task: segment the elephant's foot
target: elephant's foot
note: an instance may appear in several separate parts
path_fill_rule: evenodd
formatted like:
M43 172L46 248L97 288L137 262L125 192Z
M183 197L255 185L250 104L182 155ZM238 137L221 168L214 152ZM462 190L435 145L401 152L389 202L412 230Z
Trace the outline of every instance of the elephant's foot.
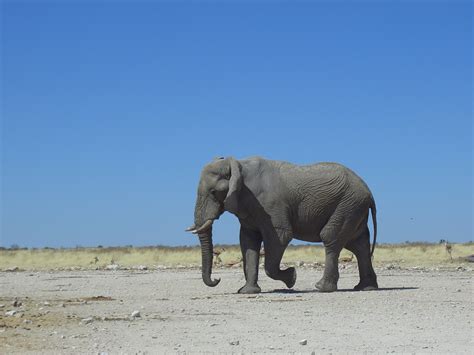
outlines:
M378 289L378 285L376 281L366 280L361 280L354 288L354 290L359 291L370 291Z
M282 280L286 285L288 288L292 288L295 285L297 277L296 269L293 267L291 267L283 271L284 275L284 279Z
M317 282L315 286L318 291L321 292L333 292L337 290L337 282L331 281L324 278L321 279L321 280Z
M253 285L247 285L247 284L238 290L239 295L240 294L253 294L260 293L261 291L261 289L257 284Z

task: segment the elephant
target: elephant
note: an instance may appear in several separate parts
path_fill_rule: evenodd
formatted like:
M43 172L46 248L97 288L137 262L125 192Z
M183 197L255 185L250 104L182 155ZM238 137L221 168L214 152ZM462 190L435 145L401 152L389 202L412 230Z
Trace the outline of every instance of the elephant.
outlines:
M373 290L378 288L377 279L371 261L375 247L377 230L376 208L373 196L366 183L350 169L340 164L327 162L308 165L297 165L286 162L255 157L241 160L220 157L205 166L201 173L194 212L194 224L185 230L198 235L201 247L202 265L202 279L207 286L215 287L221 280L211 278L213 253L212 230L213 223L226 211L235 215L240 221L240 245L246 283L237 293L250 294L262 292L258 282L259 257L262 243L265 251L264 270L271 279L283 281L288 288L292 288L296 281L296 270L292 267L282 270L280 264L284 251L293 238L308 242L322 242L325 250L325 265L323 277L314 285L319 292L336 292L339 277L338 260L341 250L345 247L357 257L360 281L353 289L358 290ZM369 208L371 212L374 234L371 250L368 224Z

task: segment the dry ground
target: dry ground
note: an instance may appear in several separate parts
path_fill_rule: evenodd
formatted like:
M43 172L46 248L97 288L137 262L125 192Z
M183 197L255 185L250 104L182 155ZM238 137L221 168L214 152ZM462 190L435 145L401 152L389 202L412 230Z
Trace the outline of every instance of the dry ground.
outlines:
M282 289L283 283L268 279L262 271L260 285L264 292L259 295L239 295L234 292L244 283L241 268L216 269L215 275L223 278L216 288L208 288L201 282L199 269L77 271L0 272L0 279L0 332L0 353L50 353L97 354L104 352L109 354L222 352L233 353L339 353L343 352L418 353L469 353L474 348L472 317L473 313L472 264L443 268L419 268L401 269L395 266L377 268L381 290L368 292L354 292L350 289L358 282L357 269L354 263L347 263L341 271L340 291L329 294L316 293L313 286L323 272L321 268L298 267L298 279L293 292ZM142 317L130 318L131 313L138 310ZM9 310L17 310L17 314L13 316L4 315ZM299 344L302 339L308 340L306 345ZM12 305L17 298L17 307Z

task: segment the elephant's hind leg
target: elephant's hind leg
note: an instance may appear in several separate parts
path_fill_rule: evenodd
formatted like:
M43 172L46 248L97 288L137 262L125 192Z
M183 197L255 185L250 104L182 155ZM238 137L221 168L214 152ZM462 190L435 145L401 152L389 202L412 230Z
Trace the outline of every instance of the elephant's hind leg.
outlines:
M338 265L338 260L340 252L342 248L336 246L332 247L325 246L325 267L323 276L315 285L316 289L320 292L332 292L337 290L337 283L339 278Z
M358 262L358 266L360 278L360 282L353 288L356 290L373 290L378 288L377 280L376 275L373 269L370 254L370 234L369 230L367 226L365 226L361 234L354 240L348 242L345 248L352 252L356 257Z
M343 246L343 241L348 234L347 231L352 229L353 223L343 218L339 213L335 213L324 227L320 234L322 240L325 248L325 267L323 276L320 281L317 282L315 286L318 291L323 292L332 292L337 290L337 283L339 278L338 263L338 259Z

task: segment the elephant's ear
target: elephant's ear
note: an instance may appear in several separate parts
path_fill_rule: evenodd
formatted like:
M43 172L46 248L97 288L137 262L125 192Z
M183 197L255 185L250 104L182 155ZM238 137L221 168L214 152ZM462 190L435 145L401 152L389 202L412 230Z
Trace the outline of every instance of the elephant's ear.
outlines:
M238 196L241 189L243 183L242 178L241 170L242 170L240 163L230 156L228 159L230 164L230 170L229 189L226 197L224 201L224 206L226 210L236 215L238 211L238 201L239 197Z

